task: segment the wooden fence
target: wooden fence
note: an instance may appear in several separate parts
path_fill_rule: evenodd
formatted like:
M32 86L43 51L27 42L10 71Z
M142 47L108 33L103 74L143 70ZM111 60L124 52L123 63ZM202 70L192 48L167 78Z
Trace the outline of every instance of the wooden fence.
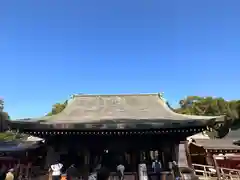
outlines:
M213 166L197 164L193 164L193 167L195 171L195 174L200 177L200 179L204 180L208 180L217 179L220 177L220 179L227 180L240 180L240 170L234 169L224 168L218 167L218 170Z

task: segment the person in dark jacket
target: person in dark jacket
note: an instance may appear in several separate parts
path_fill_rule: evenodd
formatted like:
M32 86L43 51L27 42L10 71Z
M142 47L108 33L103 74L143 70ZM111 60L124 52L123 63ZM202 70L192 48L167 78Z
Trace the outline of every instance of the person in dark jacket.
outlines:
M156 158L152 164L152 168L154 173L156 173L157 179L160 180L161 178L162 166L161 162L157 159Z
M109 180L110 174L110 172L107 168L103 167L97 172L97 180Z
M5 180L7 171L7 168L3 163L0 168L0 180Z
M173 161L172 166L173 171L175 179L176 180L178 180L182 177L181 176L178 165L177 165L176 161Z
M79 178L79 174L77 168L76 169L75 164L72 164L66 171L67 176L67 180L72 180L77 178L78 176Z

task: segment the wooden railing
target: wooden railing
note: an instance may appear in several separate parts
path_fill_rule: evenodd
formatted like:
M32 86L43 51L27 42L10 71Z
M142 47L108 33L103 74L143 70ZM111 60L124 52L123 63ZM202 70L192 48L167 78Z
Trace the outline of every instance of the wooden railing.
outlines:
M217 172L216 168L213 166L197 164L193 164L193 167L195 171L195 174L199 176L200 178L205 180L212 179L219 177L224 180L240 180L240 170L235 169L223 168L219 167Z
M235 169L223 168L219 168L220 174L220 175L223 179L236 180L240 180L240 170Z
M195 171L195 173L198 177L199 176L206 178L206 179L210 177L217 177L217 173L215 167L213 166L206 165L196 164L192 164L193 167Z
M125 172L124 175L124 179L127 180L137 180L138 179L137 174L136 172ZM117 173L115 172L111 172L109 179L112 180L119 180L119 177Z

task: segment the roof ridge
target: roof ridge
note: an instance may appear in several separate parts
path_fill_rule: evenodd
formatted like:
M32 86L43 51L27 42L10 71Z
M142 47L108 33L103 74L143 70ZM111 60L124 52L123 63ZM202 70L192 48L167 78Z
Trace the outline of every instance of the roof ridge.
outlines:
M72 95L73 99L75 97L91 97L102 96L100 97L109 96L148 96L153 95L157 95L160 93L135 93L129 94L131 93L127 94L128 93L124 94L85 94L81 93L83 94L76 94Z

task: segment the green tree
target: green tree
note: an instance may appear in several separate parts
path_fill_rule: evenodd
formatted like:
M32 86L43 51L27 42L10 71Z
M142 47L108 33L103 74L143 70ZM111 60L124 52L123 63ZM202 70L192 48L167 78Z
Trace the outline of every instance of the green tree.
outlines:
M235 120L239 120L240 112L240 101L238 100L231 101L227 101L222 98L205 97L193 96L189 96L184 99L180 100L179 105L180 103L180 108L176 109L177 112L184 114L197 115L210 116L214 116L225 115L229 119Z
M0 112L2 112L4 108L4 100L2 99L0 99Z
M65 103L57 103L52 106L52 108L51 112L47 114L48 116L55 115L63 111L67 105L67 103L68 101L63 102Z
M4 112L4 100L2 99L0 99L0 131L2 131L2 132L6 130L8 126L8 121L10 118L7 112Z
M240 115L240 101L238 100L231 101L227 101L222 98L205 97L193 96L189 96L184 99L180 100L179 105L180 103L180 108L176 109L176 112L184 114L195 115L210 116L214 116L225 115L226 119L223 125L219 126L216 126L214 130L212 132L208 132L208 134L212 137L224 137L228 132L230 127L234 126L238 127L240 123L239 119Z
M8 113L6 112L4 112L4 100L2 99L0 99L0 139L1 143L3 141L12 141L26 139L28 136L24 134L8 131L7 131L9 127L8 124L8 120L10 120L10 117Z
M0 99L0 116L1 120L9 120L10 118L7 112L4 112L4 100L2 99Z

